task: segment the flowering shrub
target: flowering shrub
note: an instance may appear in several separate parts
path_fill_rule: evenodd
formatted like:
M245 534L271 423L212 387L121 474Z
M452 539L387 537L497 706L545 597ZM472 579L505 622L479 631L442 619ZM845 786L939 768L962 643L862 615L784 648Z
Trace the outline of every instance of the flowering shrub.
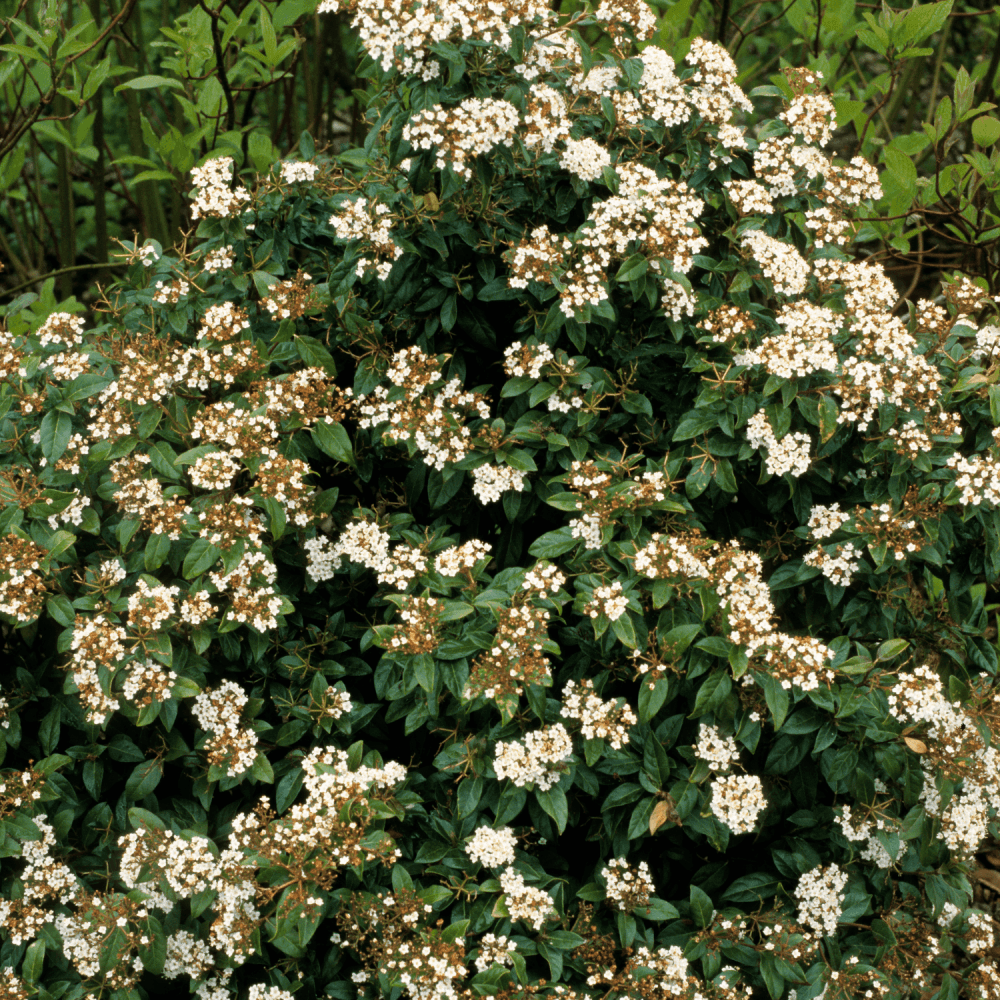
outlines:
M1 950L5 996L156 997L181 977L201 999L528 997L997 997L1000 985L991 925L973 904L971 873L997 831L997 651L987 637L986 589L1000 578L1000 406L992 348L996 304L967 276L948 276L941 302L903 301L877 263L850 255L859 212L880 190L875 169L824 154L834 111L815 74L787 71L790 95L780 119L758 121L725 50L700 38L676 58L648 43L656 22L643 0L610 0L568 19L539 6L469 2L383 8L359 0L354 17L368 48L371 130L363 148L331 161L303 135L299 161L235 181L233 160L210 159L191 178L199 221L194 248L127 247L128 277L100 298L101 323L89 329L48 295L16 302L3 335L0 612L4 613ZM605 24L614 49L598 63L576 28Z

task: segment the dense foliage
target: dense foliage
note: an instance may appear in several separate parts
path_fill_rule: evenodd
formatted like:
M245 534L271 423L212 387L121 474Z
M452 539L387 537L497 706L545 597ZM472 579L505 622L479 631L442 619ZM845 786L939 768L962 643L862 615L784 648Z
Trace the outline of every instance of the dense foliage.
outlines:
M612 0L566 18L531 2L500 8L468 1L429 6L357 4L353 26L365 43L371 129L364 146L331 159L304 133L296 156L260 170L212 156L191 171L190 210L198 231L177 247L128 244L127 277L106 291L92 326L44 292L12 303L3 337L0 612L5 616L0 964L9 997L157 997L187 979L199 997L630 997L995 997L1000 989L991 921L971 903L974 858L996 831L996 648L987 638L987 592L1000 578L1000 402L996 302L983 281L950 274L940 301L902 299L878 263L858 258L851 243L883 187L871 163L827 154L835 110L813 71L787 70L777 117L756 114L752 100L774 101L774 85L745 95L726 49L698 37L675 60L648 40L657 22L643 0ZM580 30L608 30L611 49L595 54Z

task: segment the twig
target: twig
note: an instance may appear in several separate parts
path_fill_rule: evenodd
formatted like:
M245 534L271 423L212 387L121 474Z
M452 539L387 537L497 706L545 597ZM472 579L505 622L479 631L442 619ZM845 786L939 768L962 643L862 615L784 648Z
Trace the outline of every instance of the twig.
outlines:
M102 268L121 268L127 266L122 263L115 263L106 262L102 263L94 263L74 265L69 267L61 268L36 277L4 291L4 295L12 295L22 289L34 284L65 273L80 270Z

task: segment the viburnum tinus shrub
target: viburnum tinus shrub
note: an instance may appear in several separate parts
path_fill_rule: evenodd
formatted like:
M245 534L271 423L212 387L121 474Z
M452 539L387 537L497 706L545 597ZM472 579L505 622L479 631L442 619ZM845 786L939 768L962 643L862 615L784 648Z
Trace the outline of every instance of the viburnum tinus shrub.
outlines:
M866 162L839 163L825 153L833 108L814 75L788 70L780 119L758 121L725 50L701 39L676 60L648 42L656 22L641 0L604 3L570 19L533 5L357 6L373 124L364 148L331 161L304 135L298 160L234 179L232 158L212 157L192 174L197 233L180 249L128 245L128 278L106 291L92 327L45 297L12 305L3 342L0 609L5 616L0 963L6 997L152 999L186 984L202 999L528 997L997 997L991 918L974 906L970 875L996 828L996 650L987 637L986 592L999 575L995 306L967 276L951 276L939 301L903 302L878 264L852 255L850 238L879 182ZM575 28L597 22L614 35L614 51L598 63Z

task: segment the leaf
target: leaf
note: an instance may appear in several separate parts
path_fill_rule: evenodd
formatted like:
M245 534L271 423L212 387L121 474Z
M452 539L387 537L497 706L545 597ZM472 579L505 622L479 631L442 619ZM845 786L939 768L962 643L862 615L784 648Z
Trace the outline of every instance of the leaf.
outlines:
M137 765L126 782L125 790L126 798L131 801L140 800L153 791L159 783L163 775L163 759L153 759Z
M165 77L157 75L143 75L119 85L114 89L116 94L125 89L137 90L150 89L164 86L184 90L183 82L175 78Z
M818 409L820 436L821 443L825 443L833 437L838 427L837 419L839 412L839 408L835 399L828 395L824 395L821 400Z
M554 787L544 791L535 790L535 796L536 800L545 812L555 820L559 834L564 834L568 820L568 805L565 793L560 787Z
M277 41L274 26L264 4L260 4L260 24L262 37L266 59L269 66L276 66L279 61L276 57L277 47Z
M43 968L47 942L43 939L39 939L28 946L22 966L22 976L28 982L34 984L39 980Z
M303 335L297 335L294 340L298 354L305 364L311 367L317 367L325 371L328 376L333 377L337 374L336 362L333 357L323 344L315 338ZM324 426L328 426L324 421L320 421Z
M50 410L42 420L40 428L40 444L43 455L49 464L54 464L63 454L67 446L72 433L72 418L65 412L54 410Z
M619 269L614 279L620 283L632 281L643 276L647 271L649 266L647 258L641 253L635 253L624 262Z
M916 5L906 13L899 31L897 47L902 48L912 46L941 30L950 14L954 0L943 0L943 2Z
M679 911L671 904L664 900L654 897L650 897L647 906L638 908L636 912L646 920L657 921L671 920L679 917Z
M670 688L669 678L663 676L654 682L651 690L650 681L646 679L642 681L637 701L639 722L644 723L649 722L656 714L666 701Z
M658 828L666 823L669 815L669 808L666 802L661 800L657 802L650 817L649 824L649 830L651 835L655 833Z
M693 883L690 887L690 894L689 898L692 914L699 927L706 928L711 924L713 912L713 906L711 898L701 889Z
M672 440L680 441L694 438L718 427L719 416L718 412L705 408L691 411L684 416L674 430Z
M721 898L736 903L753 903L761 901L765 904L774 898L781 884L780 878L775 874L759 872L746 875L734 881L723 893Z
M635 649L638 645L633 622L629 614L625 612L618 618L611 622L611 626L615 635L621 643L631 649Z
M62 594L50 597L46 603L46 607L49 614L57 623L65 627L72 625L75 620L75 610L69 600Z
M697 695L693 709L688 718L693 719L706 715L722 705L732 688L732 683L728 670L717 670L712 672L702 684Z
M928 747L923 741L910 737L904 737L904 741L908 748L918 754L924 754L928 752Z
M355 464L351 441L344 427L340 423L320 421L314 425L312 432L313 440L323 452L338 461L350 466Z
M134 829L138 830L144 827L161 830L166 830L168 825L156 814L147 810L137 807L132 807L128 809L128 819Z
M529 554L537 558L553 558L569 551L577 546L581 539L572 536L572 529L568 526L544 534L537 538L529 547Z
M264 754L258 753L254 760L251 771L252 775L259 781L270 784L274 782L274 772L272 766Z
M790 705L790 697L788 692L777 679L768 674L761 675L759 673L756 677L764 691L766 703L772 716L774 727L776 731L780 729L788 713Z
M991 116L984 116L975 120L972 125L972 135L974 140L977 145L984 146L993 145L1000 137L1000 121Z
M204 538L196 538L184 559L182 570L183 577L187 580L192 580L207 570L219 560L221 553L219 548Z
M891 660L905 651L910 645L908 641L904 639L893 639L882 643L879 647L877 655L877 659L881 661Z

